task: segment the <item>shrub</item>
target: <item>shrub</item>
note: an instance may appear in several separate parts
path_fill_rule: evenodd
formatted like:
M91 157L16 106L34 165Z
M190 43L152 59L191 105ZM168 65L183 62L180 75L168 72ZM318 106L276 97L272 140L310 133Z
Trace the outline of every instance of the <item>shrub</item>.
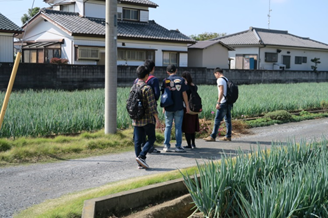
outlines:
M328 101L323 100L320 102L320 106L324 109L328 109Z
M64 59L58 58L54 57L56 58L52 58L50 61L51 64L67 64L68 63L68 59Z
M272 120L289 121L293 120L292 115L288 112L284 110L277 110L279 111L270 112L264 115L264 118L270 118Z
M12 145L11 147L10 143L4 140L0 140L0 152L3 152L11 149Z

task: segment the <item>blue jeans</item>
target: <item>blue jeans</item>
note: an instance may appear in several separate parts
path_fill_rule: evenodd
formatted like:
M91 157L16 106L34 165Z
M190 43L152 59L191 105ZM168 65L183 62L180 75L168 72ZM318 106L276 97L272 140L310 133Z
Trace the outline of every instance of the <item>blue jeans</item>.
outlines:
M174 120L175 124L175 127L176 147L181 147L182 139L182 124L183 120L184 110L180 110L178 111L173 112L167 111L165 111L165 119L164 144L167 148L170 148L171 145L170 144L171 132L173 120Z
M146 158L146 155L151 147L153 146L156 139L155 130L155 124L147 124L147 125L139 127L135 126L134 129L134 141L135 151L136 157ZM144 141L145 135L149 136L147 141ZM141 150L141 147L144 142L143 148Z
M231 123L231 111L232 105L229 105L225 103L223 103L220 105L220 109L217 110L216 113L213 130L211 134L211 137L215 139L218 133L219 127L220 127L220 123L224 117L225 120L226 126L226 137L229 138L231 137L232 126Z

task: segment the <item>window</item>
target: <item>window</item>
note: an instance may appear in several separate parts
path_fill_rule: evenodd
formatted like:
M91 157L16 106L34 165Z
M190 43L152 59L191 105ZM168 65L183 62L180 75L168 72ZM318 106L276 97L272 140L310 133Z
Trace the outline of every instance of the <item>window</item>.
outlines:
M163 65L169 65L171 64L178 65L178 52L164 52L163 55Z
M147 59L155 60L154 59L155 55L155 51L153 50L147 50L129 49L123 49L119 48L118 51L118 60L133 61L143 61Z
M278 53L272 53L266 52L265 55L265 62L277 62L278 60Z
M295 56L295 64L302 64L303 60L303 57L297 56Z
M48 63L50 63L51 59L55 57L57 58L61 58L61 50L59 49L45 49L45 61L43 62Z
M78 60L98 60L99 58L99 50L98 48L88 47L78 47Z
M307 63L307 57L297 56L295 56L295 64L298 64Z
M307 63L307 57L303 57L303 63Z
M134 20L138 21L139 19L139 12L138 10L130 9L123 9L123 19L126 20Z

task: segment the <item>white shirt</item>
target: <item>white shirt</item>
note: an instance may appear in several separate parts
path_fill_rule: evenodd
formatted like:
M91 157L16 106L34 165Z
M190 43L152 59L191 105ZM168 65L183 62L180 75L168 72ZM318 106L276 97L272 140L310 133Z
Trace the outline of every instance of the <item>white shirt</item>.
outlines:
M223 90L224 90L223 96L220 102L220 103L224 103L226 102L226 98L225 97L227 94L227 84L225 80L221 77L217 79L218 95L219 97L220 91L219 86L221 85L223 86ZM227 81L228 81L228 80L226 77Z

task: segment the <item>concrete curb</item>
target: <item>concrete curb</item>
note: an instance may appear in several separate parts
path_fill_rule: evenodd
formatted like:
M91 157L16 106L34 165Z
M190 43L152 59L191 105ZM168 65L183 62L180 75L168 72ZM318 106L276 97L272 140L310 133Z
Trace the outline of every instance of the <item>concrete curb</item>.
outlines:
M177 179L175 180L169 181L157 184L147 186L123 192L102 197L91 199L85 201L82 213L82 218L106 217L113 214L117 216L132 209L141 207L146 206L155 202L169 200L179 197L188 193L188 191L184 183L184 179Z

